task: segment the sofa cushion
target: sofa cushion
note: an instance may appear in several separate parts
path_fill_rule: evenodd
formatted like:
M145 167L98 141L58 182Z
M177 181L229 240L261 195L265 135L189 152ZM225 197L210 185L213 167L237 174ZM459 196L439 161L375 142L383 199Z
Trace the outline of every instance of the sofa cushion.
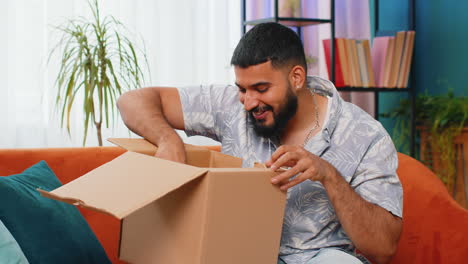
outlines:
M50 191L62 185L45 161L42 161L18 174L0 178L0 218L16 240L30 263L110 263L102 247L79 211L73 206L43 197L37 192L37 188Z
M397 171L404 190L403 229L396 254L392 260L391 264L422 263L427 264L450 263L467 263L468 255L468 211L455 202L440 179L420 162L410 157L399 153L399 167Z
M19 264L27 264L29 263L17 242L5 226L1 220L0 222L0 260L5 264L9 263L14 264L12 263Z

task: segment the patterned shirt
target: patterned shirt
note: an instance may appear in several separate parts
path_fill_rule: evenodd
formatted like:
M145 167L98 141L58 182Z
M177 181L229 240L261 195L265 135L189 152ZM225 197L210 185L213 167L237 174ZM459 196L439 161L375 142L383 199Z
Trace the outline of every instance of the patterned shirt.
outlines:
M398 217L402 217L402 188L396 172L398 163L397 153L390 137L381 124L357 106L343 100L334 86L330 81L313 76L308 78L308 87L329 98L331 105L328 115L328 120L321 131L307 142L305 149L331 163L356 192L367 201L380 206ZM251 167L255 161L265 163L276 149L274 141L256 135L248 118L248 114L244 109L238 98L238 88L234 86L207 86L203 86L179 88L179 92L184 116L185 131L189 135L201 135L209 137L222 143L222 152L234 156L242 158L244 167ZM289 189L287 195L287 200L280 249L280 258L287 263L305 263L315 255L321 247L339 247L348 252L354 252L354 246L342 227L324 188L321 183L308 180Z

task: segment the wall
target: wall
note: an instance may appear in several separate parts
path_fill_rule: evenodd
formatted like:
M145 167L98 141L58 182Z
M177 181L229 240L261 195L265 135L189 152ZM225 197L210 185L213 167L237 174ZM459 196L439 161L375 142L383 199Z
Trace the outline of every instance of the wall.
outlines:
M426 91L431 94L437 94L446 93L451 86L456 96L468 96L468 25L468 16L466 12L468 9L468 1L460 1L450 0L446 1L436 0L416 0L416 41L413 73L414 83L419 94Z
M468 68L466 64L468 60L468 51L466 47L468 42L468 19L466 13L468 9L468 1L415 0L415 23L416 37L410 83L411 87L415 88L417 94L428 92L430 94L445 94L450 87L456 96L468 96ZM386 1L380 0L379 5L379 26L381 30L397 31L409 29L408 10L408 0L400 0ZM388 111L402 99L406 98L406 94L388 93L381 93L379 112L382 113ZM379 119L392 136L393 134L394 120L383 118ZM373 11L374 0L370 0L373 23L376 17Z

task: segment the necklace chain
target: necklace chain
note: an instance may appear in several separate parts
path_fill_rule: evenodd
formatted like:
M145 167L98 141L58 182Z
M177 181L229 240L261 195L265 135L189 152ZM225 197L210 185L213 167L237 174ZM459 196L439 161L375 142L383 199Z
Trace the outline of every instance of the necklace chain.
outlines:
M314 125L309 132L307 136L302 144L302 146L303 148L306 144L311 138L315 130L320 127L319 120L318 105L316 101L315 94L315 88L312 92L312 90L310 90L312 97L314 106L315 118L315 123Z

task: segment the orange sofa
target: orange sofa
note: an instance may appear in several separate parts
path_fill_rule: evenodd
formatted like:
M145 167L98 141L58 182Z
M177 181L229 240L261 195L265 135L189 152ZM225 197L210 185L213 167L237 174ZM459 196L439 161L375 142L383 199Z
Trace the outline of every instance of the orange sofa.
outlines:
M419 162L403 154L399 154L399 165L398 174L403 185L404 193L404 219L403 231L395 257L391 263L422 263L426 264L435 263L466 263L468 259L468 211L459 206L450 196L440 180L428 169ZM0 175L5 176L18 173L41 160L45 160L56 174L63 184L67 183L104 163L109 161L122 154L125 150L115 147L92 147L86 148L11 149L0 149ZM95 233L113 263L124 263L118 259L118 249L120 226L120 222L113 217L92 211L79 209Z

